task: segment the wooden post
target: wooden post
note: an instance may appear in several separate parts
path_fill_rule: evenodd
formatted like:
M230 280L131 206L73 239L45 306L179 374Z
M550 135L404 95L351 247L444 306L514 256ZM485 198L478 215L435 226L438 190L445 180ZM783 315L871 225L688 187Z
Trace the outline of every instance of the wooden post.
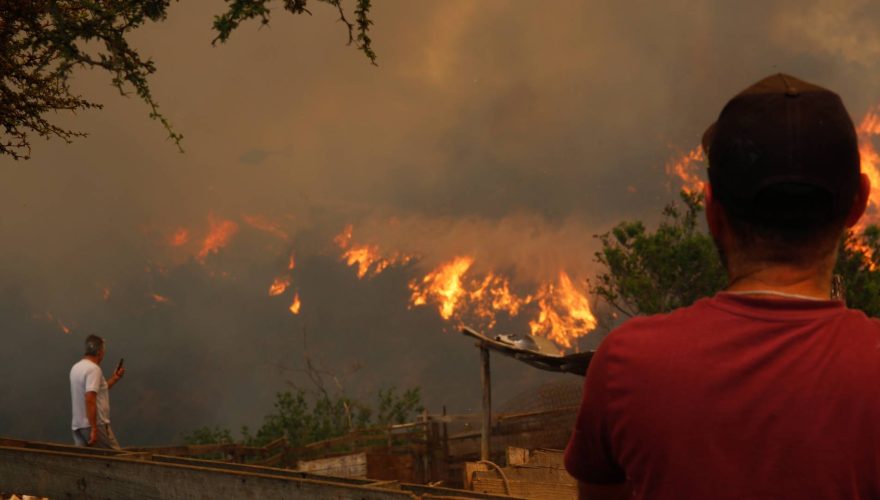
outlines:
M481 460L490 460L490 454L491 411L491 394L490 359L489 349L483 344L480 347L481 358L482 406L483 413L482 418L481 441Z
M433 451L431 429L428 419L427 409L423 408L422 414L420 419L423 424L424 438L425 446L422 457L422 471L421 482L424 484L432 482L430 464L430 458Z

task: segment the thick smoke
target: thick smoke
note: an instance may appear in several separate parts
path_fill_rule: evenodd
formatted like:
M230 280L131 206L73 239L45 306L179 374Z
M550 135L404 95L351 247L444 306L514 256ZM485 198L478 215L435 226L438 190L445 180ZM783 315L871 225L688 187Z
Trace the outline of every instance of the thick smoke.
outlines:
M0 159L0 325L6 350L0 387L0 434L33 439L68 440L69 404L67 373L87 333L98 332L110 340L106 371L123 355L130 373L112 394L112 418L124 445L177 441L181 433L205 424L255 425L270 408L273 394L291 384L308 387L301 371L306 336L309 354L342 375L349 394L366 397L381 386L421 385L431 411L462 411L479 406L477 351L431 308L408 308L408 281L457 254L473 254L480 269L502 271L523 283L547 278L561 266L580 279L593 275L594 238L625 217L652 220L674 195L662 166L676 150L690 150L730 96L765 75L783 70L839 91L855 117L877 102L880 16L871 1L623 2L380 2L374 9L378 69L350 46L331 9L316 7L312 17L275 16L269 29L246 24L225 46L211 47L210 22L222 3L173 3L168 21L137 34L137 45L157 62L154 94L184 139L185 154L179 154L139 101L116 96L106 74L78 74L76 89L106 104L106 109L61 119L92 136L69 145L35 140L34 159L24 164ZM421 255L421 259L361 281L341 262L332 238L351 223L357 240ZM178 227L204 233L210 216L236 221L240 229L229 245L201 261L167 243ZM543 382L560 378L495 356L496 402ZM291 291L269 298L267 287L285 268L291 250L298 256ZM290 238L284 241L243 222L247 214L280 221ZM304 306L299 317L287 311L295 287Z

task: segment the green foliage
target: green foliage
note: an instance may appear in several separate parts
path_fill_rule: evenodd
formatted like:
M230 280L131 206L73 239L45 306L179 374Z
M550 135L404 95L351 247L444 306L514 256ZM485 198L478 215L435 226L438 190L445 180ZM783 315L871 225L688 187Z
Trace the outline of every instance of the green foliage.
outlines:
M46 0L7 0L0 4L0 72L4 77L0 82L0 125L4 134L0 142L0 153L16 159L28 159L31 151L29 131L46 138L58 137L68 142L84 133L64 129L48 121L45 116L51 112L101 108L98 104L70 92L69 83L74 68L102 69L112 74L112 84L124 95L131 89L150 107L150 117L159 120L179 147L182 138L160 112L147 83L147 77L156 70L152 61L143 58L128 42L129 33L145 24L164 20L170 0L118 0L113 2Z
M56 125L47 118L51 113L99 108L101 105L70 91L70 78L75 68L104 70L112 76L111 83L123 96L132 92L148 106L150 119L158 120L181 152L182 137L161 112L152 94L148 79L157 69L151 59L145 59L128 43L131 33L144 25L165 21L171 0L123 0L101 1L63 0L3 0L0 4L0 142L0 154L17 159L29 159L31 152L31 134L45 138L61 138L67 142L87 134ZM269 0L227 0L228 11L215 18L216 41L225 42L241 21L258 17L266 24L270 17ZM375 65L376 59L368 33L371 25L369 0L358 0L354 10L354 22L349 21L339 0L312 0L334 6L348 30L349 44L354 43ZM309 13L306 7L308 0L283 0L284 9L294 14Z
M664 218L655 232L648 232L641 221L619 223L610 232L598 236L603 248L595 254L595 261L605 267L605 272L598 274L591 287L592 291L618 311L627 316L667 312L676 308L689 305L699 298L712 295L726 284L726 275L710 237L699 230L698 222L702 209L700 196L682 193L683 208L673 202L663 210Z
M261 25L269 25L272 10L268 6L272 0L227 0L228 10L224 14L216 16L214 22L214 28L217 34L213 42L226 42L234 30L244 21L259 18ZM340 20L348 29L348 44L356 43L357 48L369 58L372 64L376 64L376 55L371 46L371 40L368 35L370 27L373 23L369 18L371 6L370 0L357 0L354 12L354 22L350 22L340 0L311 0L315 2L328 4L337 10ZM284 10L294 14L312 14L307 8L309 0L282 0Z
M260 446L285 435L293 446L297 446L342 435L353 429L365 427L369 420L369 409L345 397L331 398L322 396L310 404L304 391L300 390L295 392L282 392L277 394L273 412L265 416L263 425L252 436L247 428L242 429L243 440L247 445Z
M868 315L874 317L880 317L880 269L877 269L880 255L880 227L871 224L865 230L861 236L849 231L841 241L834 273L842 276L844 282L846 302L848 307L862 310ZM868 251L867 255L860 248Z
M205 426L197 429L188 434L184 435L184 441L189 444L204 444L227 443L232 443L234 440L229 430L218 427Z
M322 393L317 397L312 397L302 389L277 393L273 411L265 416L262 426L253 433L246 426L241 429L241 442L250 446L261 446L280 437L286 437L291 445L298 446L343 435L351 431L364 428L410 422L423 410L419 388L409 389L400 394L393 388L378 390L376 411L368 405L351 399L342 395L332 396ZM203 427L183 436L186 444L202 444L232 442L231 434L228 430L217 427Z
M701 196L681 193L684 211L678 204L670 204L663 211L664 218L655 232L648 232L641 221L622 222L607 233L598 236L603 248L595 254L595 260L605 268L591 284L591 290L617 311L627 316L662 313L691 304L699 298L711 296L726 286L726 273L719 259L711 237L701 230L698 222L702 212ZM860 236L849 231L841 240L834 273L842 276L848 307L862 310L870 316L880 316L880 228L871 224Z
M384 390L380 389L378 392L378 409L377 413L376 424L383 426L406 423L412 421L416 414L422 412L424 408L421 404L421 396L419 388L408 389L402 394L398 396L394 387Z

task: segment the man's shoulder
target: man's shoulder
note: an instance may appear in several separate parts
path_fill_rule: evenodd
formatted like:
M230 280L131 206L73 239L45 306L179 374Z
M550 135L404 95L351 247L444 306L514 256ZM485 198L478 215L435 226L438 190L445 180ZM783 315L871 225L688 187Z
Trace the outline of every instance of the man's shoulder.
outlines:
M666 358L669 353L687 351L705 335L705 325L715 322L716 316L723 313L711 305L711 298L704 298L691 305L679 308L669 312L631 318L612 331L600 344L597 355L606 362L631 364L654 363L658 358Z
M70 372L72 376L76 374L81 375L85 375L93 372L102 373L100 366L93 362L87 359L81 359L73 365Z
M667 332L674 333L683 331L681 326L691 324L694 320L716 312L709 304L710 299L700 299L692 305L679 308L669 312L631 318L613 330L605 340L611 340L615 342L625 341L644 336L656 337L658 333Z

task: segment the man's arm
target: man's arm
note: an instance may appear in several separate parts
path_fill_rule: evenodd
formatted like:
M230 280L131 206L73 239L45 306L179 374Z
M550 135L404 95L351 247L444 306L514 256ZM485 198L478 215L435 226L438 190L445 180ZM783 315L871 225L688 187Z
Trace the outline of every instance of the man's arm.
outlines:
M97 441L98 434L97 419L97 406L96 401L97 397L97 393L93 391L87 391L85 395L86 414L90 427L90 435L88 443L88 447L94 445Z
M108 390L112 388L124 375L125 371L125 367L120 367L107 382L108 386Z
M115 384L125 375L125 369L120 366L119 369L114 372L112 377L107 382L107 389L112 389Z
M629 483L609 484L592 484L581 481L578 481L578 496L579 500L624 500L631 497L631 489Z

